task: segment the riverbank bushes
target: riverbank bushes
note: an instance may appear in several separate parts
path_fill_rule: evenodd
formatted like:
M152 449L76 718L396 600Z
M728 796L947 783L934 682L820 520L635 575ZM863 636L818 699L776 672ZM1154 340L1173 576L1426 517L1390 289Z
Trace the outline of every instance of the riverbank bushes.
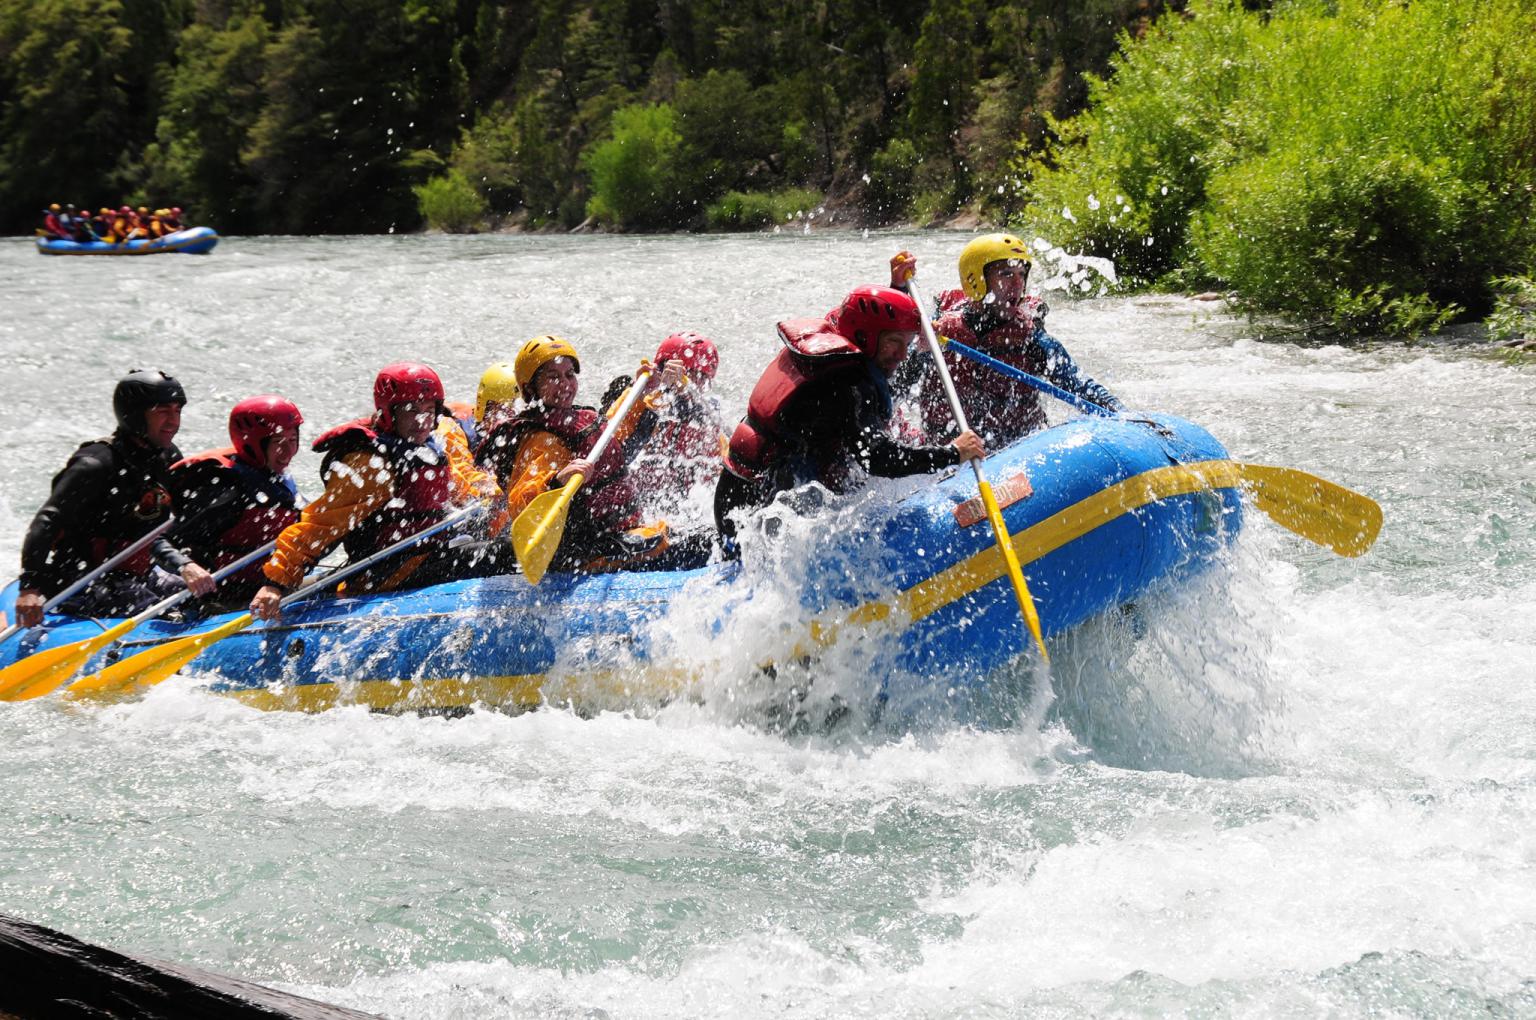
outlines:
M731 191L707 208L705 217L708 228L717 231L752 231L814 217L822 198L815 190L802 188L791 188L773 192L749 192Z
M1017 163L1031 226L1059 244L1114 259L1121 270L1147 282L1227 286L1252 307L1355 330L1413 334L1492 307L1496 278L1530 273L1536 262L1536 90L1536 8L1521 0L1291 0L1262 15L1227 0L1192 4L1188 17L1169 17L1113 59L1109 79L1090 79L1090 106L1084 114L1059 126L1059 142L1049 151Z

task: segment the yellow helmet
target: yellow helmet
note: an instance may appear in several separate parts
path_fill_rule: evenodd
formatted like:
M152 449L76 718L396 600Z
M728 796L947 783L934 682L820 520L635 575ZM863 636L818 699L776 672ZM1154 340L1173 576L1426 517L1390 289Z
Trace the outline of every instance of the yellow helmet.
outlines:
M507 362L501 362L489 366L482 375L478 384L475 412L476 422L483 422L488 404L495 402L512 403L518 399L520 392L514 365Z
M1027 246L1015 235L998 233L979 236L966 245L959 258L959 272L963 289L966 295L973 300L982 300L988 291L985 273L986 266L996 261L1015 260L1028 265L1032 262Z
M517 355L514 364L515 381L521 390L529 391L534 376L541 367L560 356L568 357L576 363L576 371L580 372L580 363L576 350L568 340L552 334L546 334L531 339L524 344Z

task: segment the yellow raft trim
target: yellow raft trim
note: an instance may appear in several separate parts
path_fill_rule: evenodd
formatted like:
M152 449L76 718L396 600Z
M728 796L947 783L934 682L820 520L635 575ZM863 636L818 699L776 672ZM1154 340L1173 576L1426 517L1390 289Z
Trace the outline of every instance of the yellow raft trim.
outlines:
M530 709L551 704L569 704L590 709L631 707L639 700L661 703L683 694L698 682L699 676L681 669L647 668L639 675L602 671L552 681L548 674L414 680L372 680L327 682L215 692L263 711L321 712L335 707L358 706L385 712L413 712L461 708L477 704L516 709Z
M1022 566L1029 564L1124 514L1160 500L1201 491L1237 487L1241 480L1241 465L1226 459L1158 468L1133 476L1078 502L1020 532L1010 534L1010 540ZM993 545L899 593L893 603L870 602L848 613L841 621L812 622L810 639L821 648L835 641L842 627L867 624L896 616L911 623L925 618L1004 576L1006 568L1001 550Z
M552 686L548 674L467 678L340 681L217 692L259 709L316 712L340 706L359 705L382 711L431 711L479 704L526 709L552 703L622 707L637 697L660 701L686 692L699 678L689 670L658 665L645 669L641 676L603 672L561 679ZM1036 560L1124 514L1160 500L1196 492L1237 487L1241 482L1241 465L1225 459L1157 468L1121 481L1009 537L1022 565ZM813 621L810 625L810 642L820 648L834 643L841 629L898 618L911 624L1003 577L1006 568L1000 548L991 546L899 593L892 602L869 602L832 621ZM802 645L790 657L809 654Z

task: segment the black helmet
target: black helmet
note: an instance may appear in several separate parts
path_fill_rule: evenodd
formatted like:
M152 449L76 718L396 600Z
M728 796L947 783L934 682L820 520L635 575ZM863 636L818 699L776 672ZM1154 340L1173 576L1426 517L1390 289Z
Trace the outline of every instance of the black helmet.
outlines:
M134 369L117 383L113 397L113 405L119 428L126 433L143 436L146 432L145 412L151 408L164 404L186 405L186 398L183 388L177 380L161 371Z

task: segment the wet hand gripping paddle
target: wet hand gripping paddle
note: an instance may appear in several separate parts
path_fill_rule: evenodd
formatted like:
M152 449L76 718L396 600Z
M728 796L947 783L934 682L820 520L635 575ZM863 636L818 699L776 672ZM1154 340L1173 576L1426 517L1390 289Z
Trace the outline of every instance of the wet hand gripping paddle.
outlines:
M211 630L161 643L118 662L99 673L76 682L65 692L72 697L108 698L118 696L130 689L153 686L172 676L209 646L244 629L255 620L252 614L244 613ZM282 599L279 605L284 607L302 600L427 539L484 512L483 507L476 504L458 510L437 523L355 563L344 564Z
M70 680L82 665L100 650L118 640L143 623L163 615L192 596L191 589L185 589L160 601L133 617L122 621L93 638L44 650L6 669L0 676L0 701L23 701L45 696ZM269 555L276 543L269 544L224 567L212 576L217 583Z
M118 553L84 575L46 602L43 609L44 613L67 601L103 575L140 552L172 527L178 520L172 515ZM23 628L17 623L0 632L0 644ZM6 687L4 671L0 671L0 691Z

